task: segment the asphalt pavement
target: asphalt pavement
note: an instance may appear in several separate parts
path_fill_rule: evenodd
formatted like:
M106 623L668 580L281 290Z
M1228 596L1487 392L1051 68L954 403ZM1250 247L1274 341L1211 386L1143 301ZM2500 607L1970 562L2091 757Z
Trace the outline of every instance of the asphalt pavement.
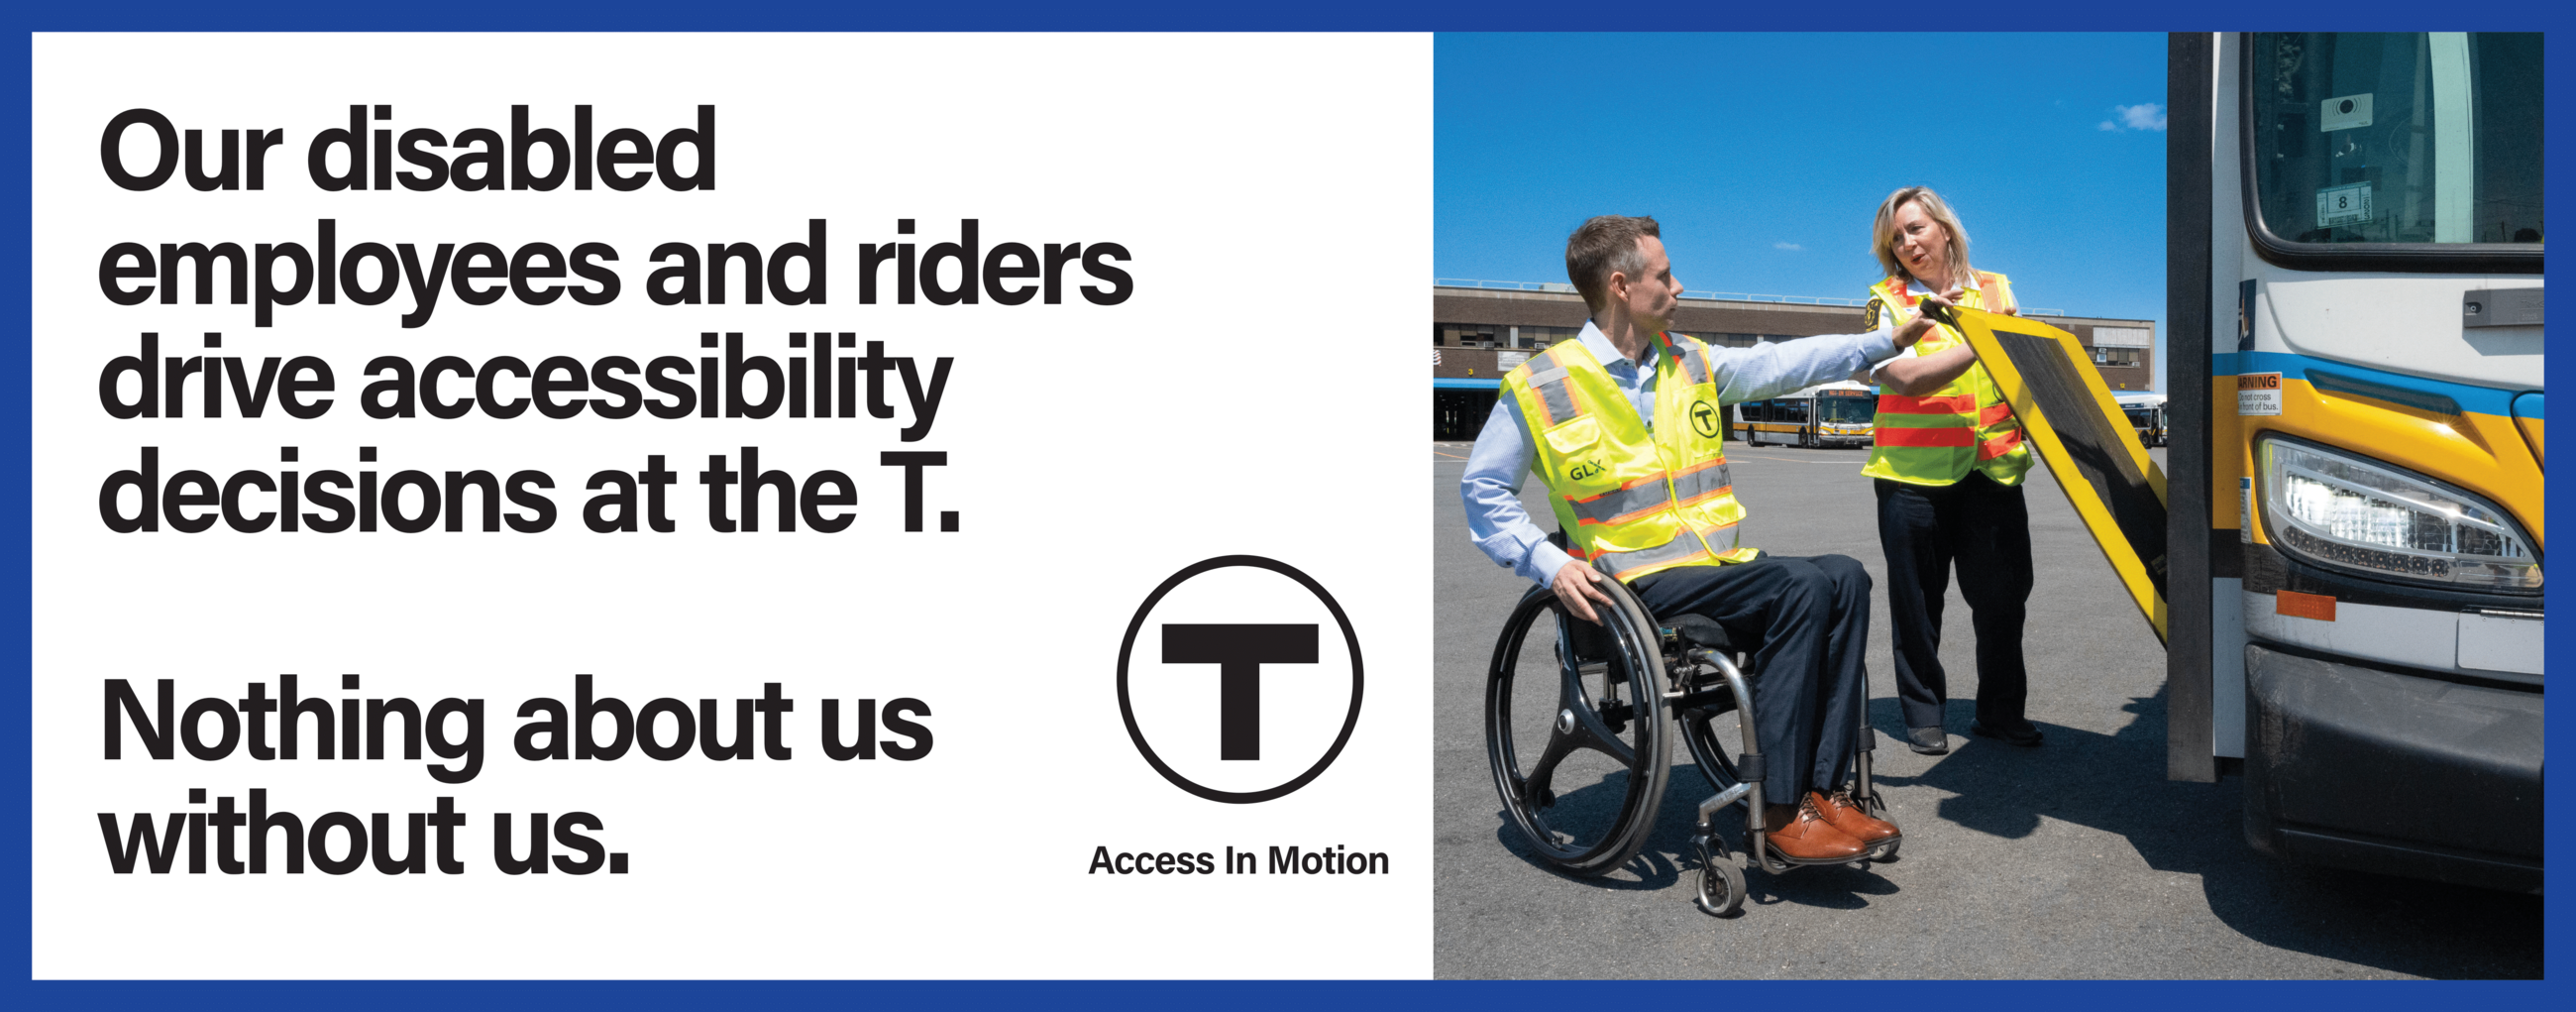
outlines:
M1469 540L1457 490L1466 444L1432 444L1437 686L1445 705L1436 717L1436 974L1441 977L2058 978L2538 978L2542 971L2542 899L2289 864L2254 853L2241 838L2241 779L2195 784L2165 780L2164 650L2043 466L2025 483L2038 571L2024 644L2031 685L2028 715L2047 735L2033 750L1968 735L1976 677L1967 607L1952 588L1941 655L1951 683L1948 756L1919 756L1902 745L1883 591L1875 594L1868 665L1877 780L1905 837L1900 859L1863 870L1835 865L1776 876L1748 870L1751 898L1735 918L1710 918L1691 903L1698 863L1687 844L1694 806L1709 790L1680 746L1657 826L1640 858L1601 878L1570 878L1536 859L1502 810L1488 769L1480 702L1497 631L1528 584L1487 561ZM1784 555L1846 554L1885 582L1865 451L1737 446L1728 454L1738 493L1750 510L1744 543ZM1535 515L1547 516L1534 480L1523 494Z

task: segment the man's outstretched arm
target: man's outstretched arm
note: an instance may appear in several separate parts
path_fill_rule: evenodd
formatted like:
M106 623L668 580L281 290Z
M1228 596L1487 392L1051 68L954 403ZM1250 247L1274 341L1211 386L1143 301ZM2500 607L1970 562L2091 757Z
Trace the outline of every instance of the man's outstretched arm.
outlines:
M1762 400L1807 387L1868 374L1869 370L1916 343L1934 325L1919 315L1902 326L1884 326L1872 333L1817 336L1744 348L1710 348L1713 363L1719 372L1720 400L1726 404ZM1925 296L1925 303L1947 307L1958 293L1955 289L1947 296Z
M1906 396L1925 396L1958 378L1976 361L1972 347L1963 344L1928 355L1903 355L1880 364L1866 381L1878 383L1894 393ZM1946 308L1954 305L1962 290L1955 287L1939 296L1926 295L1923 304ZM1921 324L1926 331L1931 324L1919 313L1910 324Z
M1897 357L1879 366L1872 375L1875 380L1890 392L1906 396L1923 396L1934 392L1961 376L1976 361L1971 346L1963 344L1928 355Z

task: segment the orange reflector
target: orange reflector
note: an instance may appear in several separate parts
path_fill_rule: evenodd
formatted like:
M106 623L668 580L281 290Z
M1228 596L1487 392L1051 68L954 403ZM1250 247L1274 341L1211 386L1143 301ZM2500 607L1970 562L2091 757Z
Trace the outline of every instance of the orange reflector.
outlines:
M2336 598L2331 596L2280 590L2276 599L2276 614L2331 622L2336 620Z

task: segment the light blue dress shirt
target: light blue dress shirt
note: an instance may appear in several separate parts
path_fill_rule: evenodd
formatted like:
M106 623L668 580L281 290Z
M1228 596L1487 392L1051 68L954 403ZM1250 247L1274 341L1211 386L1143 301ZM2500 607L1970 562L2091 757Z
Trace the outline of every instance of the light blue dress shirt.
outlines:
M1499 398L1470 454L1460 489L1474 542L1493 561L1542 586L1572 557L1549 543L1517 497L1534 455L1533 439L1515 402ZM1897 355L1891 327L1873 333L1820 336L1743 348L1709 346L1709 356L1721 405L1765 399L1820 383L1843 380ZM1649 342L1644 363L1627 360L1590 320L1576 338L1598 359L1651 431L1659 343Z

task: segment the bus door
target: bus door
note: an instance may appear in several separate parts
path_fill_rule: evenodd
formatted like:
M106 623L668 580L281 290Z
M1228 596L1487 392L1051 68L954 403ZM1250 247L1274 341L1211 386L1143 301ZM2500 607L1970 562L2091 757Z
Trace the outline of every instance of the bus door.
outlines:
M2542 47L2538 33L2256 33L2173 36L2168 56L2175 102L2168 192L2172 361L2171 533L2177 560L2168 688L2169 777L2204 780L2239 771L2245 781L2244 834L2256 848L2295 860L2521 891L2540 887L2543 638Z

